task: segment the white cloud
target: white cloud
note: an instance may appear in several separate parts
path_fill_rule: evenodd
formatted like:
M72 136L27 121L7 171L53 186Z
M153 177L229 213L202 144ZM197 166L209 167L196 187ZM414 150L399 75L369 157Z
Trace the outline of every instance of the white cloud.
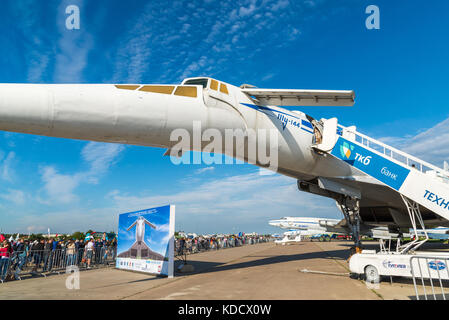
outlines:
M83 175L92 183L98 183L97 178L101 175L108 171L111 166L116 162L117 158L120 154L125 148L123 145L115 144L98 143L94 142L89 142L83 149L81 153L84 160L90 164L90 171Z
M124 145L89 142L84 147L81 152L81 156L88 165L88 170L79 172L72 174L61 174L52 166L46 166L41 169L41 174L44 185L43 189L45 190L47 197L39 197L40 202L48 204L52 202L63 203L70 203L79 199L74 192L77 187L82 183L86 183L95 184L99 183L99 178L103 176L116 161L121 153L125 149Z
M287 0L279 0L278 2L273 4L271 8L271 10L276 11L280 11L278 10L283 9L289 6L289 1Z
M404 151L405 151L431 163L441 166L444 160L449 160L449 118L427 130L404 142Z
M148 2L142 9L140 16L132 20L125 29L130 31L118 38L119 46L113 58L115 65L111 81L125 83L141 83L148 79L152 83L178 82L186 77L206 75L219 78L226 70L233 70L231 78L240 81L243 73L238 66L256 63L254 57L263 54L264 50L273 50L280 47L284 48L298 39L305 18L312 18L302 14L311 1L267 0L260 1L252 0L227 0L214 5L213 11L208 2L176 2L169 8L158 1ZM252 76L259 79L266 75L262 69L259 74Z
M20 190L8 189L8 192L4 194L0 194L0 198L4 199L5 200L10 201L16 204L17 205L21 205L25 203L25 194L24 192Z
M32 213L24 212L19 219L8 224L8 230L4 230L8 233L24 232L24 230L34 233L47 233L47 229L50 228L52 233L72 233L76 231L81 231L85 232L90 229L95 231L108 232L113 230L117 230L118 214L116 208L72 208L68 207L61 210L50 211L40 210L36 213Z
M10 151L1 164L1 178L6 181L11 182L12 182L15 176L15 172L13 168L13 166L15 159L15 152Z
M214 171L215 168L213 167L205 167L207 168L202 168L195 171L195 174L200 174L211 171Z
M442 167L444 161L449 161L449 118L431 128L411 137L386 137L379 139L387 144L391 145L418 158L440 167Z
M257 172L218 179L200 184L188 190L165 195L145 194L140 196L115 193L111 195L120 211L133 210L162 205L175 204L176 210L177 228L194 232L232 232L231 224L250 231L266 229L269 219L290 215L295 215L325 217L339 217L340 214L332 200L316 196L298 191L295 180L284 176L260 176Z
M54 167L47 166L42 169L42 179L44 183L44 188L49 198L48 200L41 200L41 202L49 204L52 202L65 203L69 203L74 201L79 198L73 193L74 189L78 186L81 180L81 176L79 174L71 175L67 175L59 174Z
M55 57L55 81L65 83L77 83L82 82L83 76L83 72L87 65L88 54L93 47L94 42L91 34L87 32L81 19L81 30L68 30L66 27L65 20L66 15L63 15L67 6L74 4L72 0L64 0L59 3L58 12L59 14L57 20L58 29L60 37L57 48L57 53ZM83 5L83 1L77 0L76 5L82 9ZM64 19L60 19L62 15Z
M270 73L268 74L264 76L263 76L261 80L263 81L267 81L273 78L276 74L274 73Z
M52 54L52 50L44 40L47 39L46 29L41 28L42 24L42 20L49 16L49 12L36 7L34 0L24 0L11 3L10 10L11 8L10 15L20 21L20 28L17 28L21 34L21 44L23 47L24 60L27 68L27 73L26 77L29 82L40 82L44 77L49 65L50 58Z
M256 0L251 0L251 3L249 3L248 7L240 7L239 12L239 16L241 17L245 17L253 14L256 10L256 4L255 6Z

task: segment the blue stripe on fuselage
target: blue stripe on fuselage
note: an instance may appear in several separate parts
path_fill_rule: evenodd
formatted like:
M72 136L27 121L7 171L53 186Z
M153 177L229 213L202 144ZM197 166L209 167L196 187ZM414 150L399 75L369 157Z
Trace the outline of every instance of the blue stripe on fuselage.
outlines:
M302 120L302 125L303 125L307 127L308 127L313 130L313 127L311 123L305 120Z
M313 132L306 129L302 127L301 128L302 130L308 133L313 134Z
M302 119L294 115L280 111L267 107L263 106L251 105L253 104L240 103L257 111L261 111L261 112L265 111L269 111L276 112L282 114L302 120ZM273 115L263 112L266 114L270 116L272 116Z
M242 103L241 104L243 105L253 109L257 111L259 111L269 116L273 117L276 116L270 113L266 112L267 111L275 112L281 114L300 120L301 120L301 129L306 132L312 134L313 134L313 131L309 131L307 128L314 129L311 123L294 115L280 111L268 107ZM303 127L308 127L306 128Z

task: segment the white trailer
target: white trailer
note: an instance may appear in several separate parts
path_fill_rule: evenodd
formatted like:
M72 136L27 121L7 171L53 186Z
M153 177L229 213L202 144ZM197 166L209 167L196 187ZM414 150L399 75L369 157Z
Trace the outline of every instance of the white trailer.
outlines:
M383 251L377 252L374 250L363 250L362 252L352 256L349 262L349 268L351 273L364 277L368 283L379 283L382 276L396 276L412 278L416 278L449 280L449 271L448 267L449 253L419 251L408 254L404 254L393 252L388 253Z
M429 239L418 204L403 196L402 197L407 206L413 229L414 240L407 243L401 244L400 239L397 240L396 246L396 250L391 250L391 244L392 240L390 238L387 247L384 239L380 239L380 251L372 250L364 250L360 253L354 254L349 261L349 268L351 273L356 275L363 276L367 282L374 283L379 283L382 276L391 277L396 276L412 278L414 285L417 299L420 299L417 285L418 281L422 284L424 292L424 296L427 300L426 285L426 281L430 284L434 298L437 299L435 288L438 284L443 298L446 299L445 291L444 280L449 280L449 252L440 252L418 251L419 248ZM420 240L417 228L417 221L421 226L426 239Z

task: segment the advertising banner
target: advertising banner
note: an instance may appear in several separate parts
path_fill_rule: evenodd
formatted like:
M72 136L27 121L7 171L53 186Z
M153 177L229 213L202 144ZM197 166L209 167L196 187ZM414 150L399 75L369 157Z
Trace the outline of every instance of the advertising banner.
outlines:
M340 159L373 177L396 190L400 189L410 172L411 171L383 157L343 138L340 136L332 152L332 155Z
M116 268L120 269L136 271L159 275L165 275L169 277L173 277L174 263L174 239L175 217L175 206L171 205L122 214L119 215L117 253Z

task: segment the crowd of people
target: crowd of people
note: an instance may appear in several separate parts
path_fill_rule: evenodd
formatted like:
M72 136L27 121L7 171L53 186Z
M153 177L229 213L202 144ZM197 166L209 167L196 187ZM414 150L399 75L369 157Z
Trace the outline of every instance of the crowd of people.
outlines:
M0 279L2 283L7 280L20 280L23 274L38 275L55 271L61 271L71 266L84 267L89 270L92 265L102 265L115 264L117 253L117 239L108 240L104 235L102 239L95 239L91 236L83 240L53 238L33 240L26 238L7 239L0 234ZM216 250L271 241L271 236L238 234L238 235L192 236L178 237L175 242L175 254L179 255L196 253L201 251Z
M175 253L178 255L191 254L203 251L224 249L237 247L245 245L249 245L271 241L271 236L257 235L223 235L217 236L211 236L181 237L176 239L175 246Z
M88 238L84 240L79 240L71 239L63 240L50 238L31 241L22 238L6 240L4 236L0 235L0 279L3 283L9 275L10 279L20 280L20 276L25 268L33 275L40 274L66 268L69 266L83 266L89 269L92 264L104 264L115 260L117 243L115 238L112 240Z

